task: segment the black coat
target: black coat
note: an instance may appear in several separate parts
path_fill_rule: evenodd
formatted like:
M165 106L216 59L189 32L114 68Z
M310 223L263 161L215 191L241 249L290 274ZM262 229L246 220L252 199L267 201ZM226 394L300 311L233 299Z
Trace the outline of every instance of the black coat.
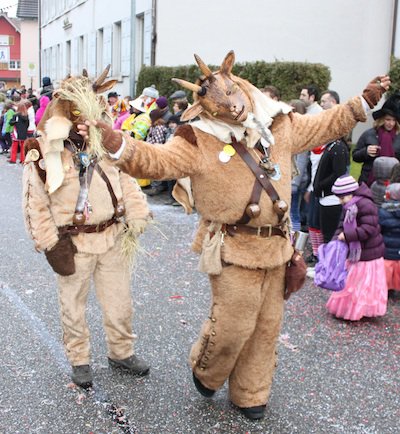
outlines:
M360 137L355 148L352 153L353 160L359 163L363 163L361 174L359 179L359 183L368 181L369 175L372 169L374 161L376 157L372 157L367 154L367 147L370 145L379 145L378 136L377 132L375 128L372 128L365 131ZM394 153L396 158L400 161L400 135L397 133L393 142Z
M332 187L337 178L347 173L349 162L349 152L347 144L342 140L337 140L327 145L324 151L318 166L313 186L315 197L323 197L332 195Z

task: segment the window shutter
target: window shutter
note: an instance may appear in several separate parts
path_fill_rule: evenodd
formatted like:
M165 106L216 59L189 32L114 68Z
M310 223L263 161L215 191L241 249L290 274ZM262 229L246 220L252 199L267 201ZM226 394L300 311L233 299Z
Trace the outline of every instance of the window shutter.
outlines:
M151 54L152 32L152 10L149 10L145 12L144 17L144 31L143 52L143 61L144 65L149 66L151 66Z
M88 70L89 74L95 76L96 74L96 32L94 31L88 35L89 40L88 61Z
M103 60L103 70L109 64L111 64L112 56L112 28L113 27L109 26L108 27L104 27L103 32L104 41ZM111 67L112 69L112 64Z
M131 37L131 22L130 17L121 21L121 74L124 76L130 76L130 63L132 52L131 48L133 41Z

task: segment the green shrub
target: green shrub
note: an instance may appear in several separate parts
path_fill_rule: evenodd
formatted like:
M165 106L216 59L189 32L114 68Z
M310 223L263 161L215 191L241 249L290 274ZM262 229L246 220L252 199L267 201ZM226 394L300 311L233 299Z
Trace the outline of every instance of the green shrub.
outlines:
M326 66L318 63L286 62L277 61L272 63L262 61L239 63L234 65L232 72L236 75L247 80L257 87L261 88L268 85L273 85L280 89L282 100L287 101L291 99L298 98L302 87L311 84L315 84L322 91L328 89L331 78L330 69ZM201 73L197 65L189 65L187 66L164 67L166 66L143 67L139 75L136 88L136 94L139 95L145 87L154 84L159 91L161 95L168 96L181 87L171 81L171 77L180 78L194 83ZM215 66L209 65L211 70L217 70L220 66Z
M388 92L389 95L394 93L395 92L400 90L400 59L398 58L392 57L391 62L391 66L389 71L389 75L391 80L391 84L390 88Z

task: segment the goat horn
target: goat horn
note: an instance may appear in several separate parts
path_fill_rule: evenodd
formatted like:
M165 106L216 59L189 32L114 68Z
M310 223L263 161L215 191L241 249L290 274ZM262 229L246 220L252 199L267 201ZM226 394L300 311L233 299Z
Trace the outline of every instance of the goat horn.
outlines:
M172 78L172 81L187 89L192 91L198 93L202 91L202 87L196 84L180 79L176 78Z
M93 86L97 87L99 86L103 83L107 76L109 72L111 66L112 65L108 64L104 71L102 73L96 80L93 85Z
M197 54L194 54L195 59L201 71L206 77L210 79L213 75L212 71L210 69L202 60Z
M84 68L83 67L82 76L87 78L88 77L88 73L86 69Z

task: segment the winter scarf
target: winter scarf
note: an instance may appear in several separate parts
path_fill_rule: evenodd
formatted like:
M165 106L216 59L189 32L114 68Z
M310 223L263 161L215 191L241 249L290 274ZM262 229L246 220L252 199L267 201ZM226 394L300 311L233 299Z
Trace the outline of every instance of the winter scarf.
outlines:
M351 200L343 206L345 213L344 221L343 223L344 233L351 231L352 232L356 229L357 225L357 217L358 209L356 203L362 198L359 196L354 196ZM359 262L361 255L361 244L358 240L356 241L352 241L349 243L349 251L348 260L351 262Z

